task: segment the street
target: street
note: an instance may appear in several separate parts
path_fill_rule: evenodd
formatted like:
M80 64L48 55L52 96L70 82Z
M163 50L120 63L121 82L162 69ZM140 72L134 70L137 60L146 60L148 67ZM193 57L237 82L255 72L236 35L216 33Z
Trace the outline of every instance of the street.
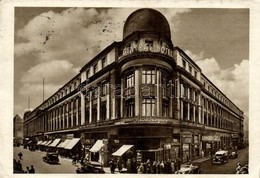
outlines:
M239 163L243 165L248 164L248 147L247 147L243 149L238 151L238 158L234 159L229 159L228 163L226 163L222 165L215 165L211 164L211 160L206 161L201 164L202 172L204 174L235 174L236 172L235 170L237 166L237 163Z
M45 152L35 151L31 151L22 147L14 147L14 159L19 160L18 153L20 152L24 153L21 161L23 170L26 170L27 165L29 168L32 164L33 165L35 169L35 173L75 173L76 168L77 164L76 165L72 165L71 159L61 158L59 158L60 162L59 164L50 164L43 162L42 158L45 154ZM241 150L239 150L238 155L239 154L238 158L234 159L229 159L228 163L221 165L215 165L211 164L211 160L207 160L207 161L201 163L202 173L203 174L235 174L236 172L235 170L237 166L237 163L241 163L243 165L248 164L248 147ZM110 173L109 168L104 168L106 173Z
M22 152L23 156L21 161L23 170L26 170L27 165L29 168L32 164L33 165L35 169L35 173L75 173L75 171L76 167L72 165L71 159L59 158L60 162L59 164L50 164L43 162L42 157L46 154L45 152L35 151L30 151L29 149L25 149L21 146L22 147L14 147L14 159L19 160L18 153L21 152Z

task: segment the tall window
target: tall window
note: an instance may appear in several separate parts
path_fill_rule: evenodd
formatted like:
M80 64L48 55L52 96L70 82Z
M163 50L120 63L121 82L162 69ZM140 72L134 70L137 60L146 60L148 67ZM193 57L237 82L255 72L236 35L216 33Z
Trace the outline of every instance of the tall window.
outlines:
M107 82L103 82L101 85L101 95L103 96L107 95Z
M89 117L90 111L89 113L89 108L86 108L85 113L85 124L89 124Z
M98 69L98 64L96 62L93 67L94 72L93 70L94 74L96 74Z
M126 117L134 117L135 109L134 99L130 99L126 101Z
M186 62L183 58L182 63L182 65L185 70L186 68Z
M192 68L193 67L189 66L189 71L192 75Z
M142 72L142 84L155 84L155 70L153 69L143 69Z
M162 111L162 115L165 117L168 117L169 115L169 102L166 100L164 100L163 103Z
M165 74L163 72L162 74L162 90L163 98L166 98L167 96L167 78Z
M155 99L153 98L145 98L147 99L142 99L142 116L155 116Z
M129 87L134 86L134 74L133 73L129 74L126 78L126 87Z
M107 63L107 60L105 56L103 59L102 57L102 68L106 67Z
M107 110L106 105L107 104L103 103L101 105L100 111L101 109L100 116L100 121L105 121L106 119L106 112Z
M90 73L88 68L86 71L86 78L87 80L90 76Z
M93 123L97 122L97 108L95 106L92 110L92 121Z

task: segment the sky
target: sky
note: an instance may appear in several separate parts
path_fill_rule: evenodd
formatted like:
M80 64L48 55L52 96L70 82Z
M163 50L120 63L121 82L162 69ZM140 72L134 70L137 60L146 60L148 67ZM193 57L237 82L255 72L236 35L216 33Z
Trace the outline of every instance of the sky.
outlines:
M15 7L15 32L14 61L14 115L19 114L22 118L24 112L29 107L32 109L41 104L43 100L42 91L42 80L44 77L45 87L44 93L46 99L61 87L75 75L76 75L83 66L106 47L115 41L121 41L123 34L123 28L126 18L137 9L129 8L63 8ZM181 9L171 8L169 9L158 9L166 18L170 24L172 40L173 44L179 47L189 55L200 67L203 73L248 116L249 104L249 9ZM30 96L30 106L27 105Z

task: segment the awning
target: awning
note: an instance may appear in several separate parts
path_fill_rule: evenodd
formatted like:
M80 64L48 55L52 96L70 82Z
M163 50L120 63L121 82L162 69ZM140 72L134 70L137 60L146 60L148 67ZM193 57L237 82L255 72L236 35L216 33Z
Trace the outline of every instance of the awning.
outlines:
M37 145L39 145L44 141L39 141L38 140Z
M70 139L66 139L65 141L60 143L57 147L58 148L63 148L68 144L70 144L68 143L72 140Z
M56 139L48 146L51 147L56 147L60 141L62 139Z
M81 138L74 138L63 148L67 149L71 149L77 144L80 139Z
M44 143L44 146L47 146L53 141L49 140L51 141L47 141L45 145Z
M44 141L39 144L40 145L45 145L47 142L48 141Z
M100 149L104 146L103 141L104 140L97 140L95 144L94 144L90 150L90 152L96 152L100 151Z
M114 156L121 156L127 151L135 145L124 145L120 147L117 151L112 154Z

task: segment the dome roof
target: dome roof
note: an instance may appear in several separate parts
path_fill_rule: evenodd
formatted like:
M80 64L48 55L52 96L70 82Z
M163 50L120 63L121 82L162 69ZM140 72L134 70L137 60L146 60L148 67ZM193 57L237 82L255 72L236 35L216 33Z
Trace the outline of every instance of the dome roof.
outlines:
M144 9L140 9L133 12L127 19L124 26L123 37L124 38L133 33L133 32L142 31L156 32L163 35L168 38L171 39L171 35L170 28L169 24L166 18L159 12L153 9L145 8Z

